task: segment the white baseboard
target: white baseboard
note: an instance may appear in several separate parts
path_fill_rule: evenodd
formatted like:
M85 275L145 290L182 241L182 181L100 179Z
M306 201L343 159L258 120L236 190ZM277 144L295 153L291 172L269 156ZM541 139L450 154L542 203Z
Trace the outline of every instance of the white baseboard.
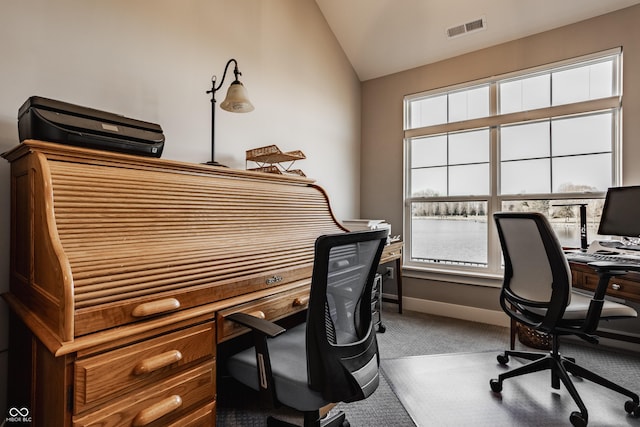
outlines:
M403 297L403 309L441 316L489 324L498 326L509 327L510 323L509 317L502 311L498 311L440 302L408 297Z

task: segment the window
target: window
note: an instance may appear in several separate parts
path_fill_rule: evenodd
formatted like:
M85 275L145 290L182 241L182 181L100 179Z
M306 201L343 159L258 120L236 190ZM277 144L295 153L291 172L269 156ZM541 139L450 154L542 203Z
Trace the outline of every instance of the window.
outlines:
M586 205L589 241L595 237L606 189L620 183L621 51L615 50L488 80L405 97L405 232L407 265L450 270L498 273L502 266L499 246L492 219L492 213L504 210L541 212L548 216L563 245L580 246L579 206Z

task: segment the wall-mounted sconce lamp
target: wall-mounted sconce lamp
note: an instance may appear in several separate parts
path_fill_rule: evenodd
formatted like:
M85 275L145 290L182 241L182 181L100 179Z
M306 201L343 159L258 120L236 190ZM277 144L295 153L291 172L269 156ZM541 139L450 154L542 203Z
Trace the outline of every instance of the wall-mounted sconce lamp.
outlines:
M216 76L212 76L212 88L206 92L212 95L211 101L212 105L211 112L211 160L206 164L223 166L215 161L215 107L216 101L215 96L215 92L219 90L224 82L229 65L233 62L235 64L234 71L235 79L230 85L225 98L220 107L228 112L243 113L253 111L254 107L249 100L247 92L242 83L238 80L238 76L242 75L238 68L236 59L230 59L225 66L222 79L216 87Z

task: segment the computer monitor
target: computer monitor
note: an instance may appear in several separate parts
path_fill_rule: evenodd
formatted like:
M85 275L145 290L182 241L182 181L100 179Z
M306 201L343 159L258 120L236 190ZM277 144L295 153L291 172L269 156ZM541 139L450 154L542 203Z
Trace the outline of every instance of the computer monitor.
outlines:
M598 231L599 235L609 235L636 238L640 237L640 186L627 186L623 187L613 187L608 189L603 209Z

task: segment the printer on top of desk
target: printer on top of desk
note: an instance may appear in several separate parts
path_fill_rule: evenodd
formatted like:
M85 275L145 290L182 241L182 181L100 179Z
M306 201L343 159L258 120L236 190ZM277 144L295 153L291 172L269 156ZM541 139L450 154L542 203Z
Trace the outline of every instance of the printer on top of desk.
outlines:
M124 116L37 96L31 96L18 110L18 127L20 142L29 139L35 139L78 146L152 157L160 157L164 146L164 136L160 125L129 118Z

